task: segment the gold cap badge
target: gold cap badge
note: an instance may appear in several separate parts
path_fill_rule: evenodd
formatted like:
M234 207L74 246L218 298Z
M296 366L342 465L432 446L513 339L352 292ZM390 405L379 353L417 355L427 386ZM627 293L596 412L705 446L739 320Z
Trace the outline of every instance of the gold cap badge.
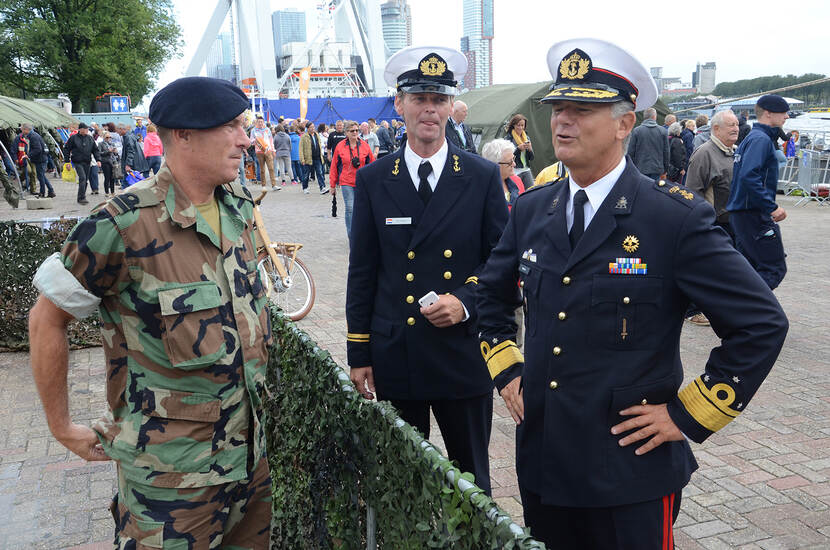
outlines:
M446 63L436 55L433 55L428 58L421 61L419 67L421 74L425 76L442 76L446 70Z
M559 71L562 78L570 80L581 80L586 76L591 67L591 61L587 54L578 49L576 49L563 59L560 64Z

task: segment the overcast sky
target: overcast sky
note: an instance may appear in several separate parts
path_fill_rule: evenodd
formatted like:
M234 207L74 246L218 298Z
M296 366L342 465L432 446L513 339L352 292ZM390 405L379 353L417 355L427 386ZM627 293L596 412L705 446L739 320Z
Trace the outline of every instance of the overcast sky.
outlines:
M678 77L689 83L697 62L716 61L716 82L776 74L830 73L830 62L827 58L827 26L830 21L830 3L825 0L802 0L792 5L798 9L785 10L786 3L725 0L610 2L606 0L559 2L548 0L495 0L495 36L493 40L493 78L495 84L544 81L550 78L545 59L549 46L558 40L587 36L609 40L628 50L647 67L662 66L664 77ZM413 43L458 47L462 31L462 0L409 0L412 13ZM193 54L215 5L215 0L174 0L177 19L183 30L184 48L182 58L170 62L159 78L158 88L181 76ZM271 0L272 9L296 8L314 11L315 0ZM315 26L314 16L307 17L310 39Z

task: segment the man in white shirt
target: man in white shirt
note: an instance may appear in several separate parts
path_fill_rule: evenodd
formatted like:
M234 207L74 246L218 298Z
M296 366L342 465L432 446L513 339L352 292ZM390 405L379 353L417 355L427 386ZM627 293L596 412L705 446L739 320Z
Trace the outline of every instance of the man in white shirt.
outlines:
M452 113L448 120L447 125L446 133L449 140L459 147L471 153L476 153L476 149L472 134L469 128L464 122L468 114L468 106L462 101L456 100L453 105Z
M476 484L490 494L488 446L492 422L493 387L480 354L476 330L475 291L480 270L501 235L508 213L497 166L448 143L444 134L456 89L456 76L467 73L466 57L452 48L414 46L397 52L388 62L385 73L387 83L397 88L395 108L407 123L408 138L405 146L357 171L346 303L348 361L351 379L365 398L388 400L400 411L402 418L430 437L430 410L436 417L450 458L475 476Z

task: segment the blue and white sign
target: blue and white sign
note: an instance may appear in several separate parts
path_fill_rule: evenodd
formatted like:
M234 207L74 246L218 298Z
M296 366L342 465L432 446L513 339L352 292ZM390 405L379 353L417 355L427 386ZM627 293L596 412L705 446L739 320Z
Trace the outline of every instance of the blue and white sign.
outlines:
M128 98L123 96L110 96L111 112L116 113L126 113L130 111Z

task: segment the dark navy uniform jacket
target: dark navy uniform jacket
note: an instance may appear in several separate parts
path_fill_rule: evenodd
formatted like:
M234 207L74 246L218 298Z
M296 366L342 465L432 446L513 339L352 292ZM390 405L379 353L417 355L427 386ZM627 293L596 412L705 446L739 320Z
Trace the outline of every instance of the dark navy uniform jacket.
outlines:
M410 177L404 158L404 147L360 169L356 179L346 306L348 364L353 367L372 366L377 390L385 399L457 399L485 394L492 391L493 385L482 360L475 328L476 312L474 293L480 271L501 235L508 213L497 165L449 144L446 164L426 209ZM440 294L452 293L464 304L471 316L468 320L447 328L436 328L420 314L418 300L430 291Z
M743 411L777 358L789 324L769 288L730 243L726 233L714 226L713 207L684 188L647 179L628 158L626 168L596 213L572 253L566 229L566 208L569 198L568 179L532 189L518 198L503 236L480 277L477 299L483 354L499 389L522 374L525 419L517 428L517 469L520 485L541 496L544 504L583 507L612 506L655 499L681 489L697 466L687 441L665 443L641 457L634 452L643 442L621 447L609 428L626 419L617 413L630 405L667 403L670 416L687 437L699 443ZM684 377L678 345L685 312L690 299L705 313L723 344L711 351L704 373L678 392ZM524 360L515 345L513 288L520 280L526 301L526 332Z

